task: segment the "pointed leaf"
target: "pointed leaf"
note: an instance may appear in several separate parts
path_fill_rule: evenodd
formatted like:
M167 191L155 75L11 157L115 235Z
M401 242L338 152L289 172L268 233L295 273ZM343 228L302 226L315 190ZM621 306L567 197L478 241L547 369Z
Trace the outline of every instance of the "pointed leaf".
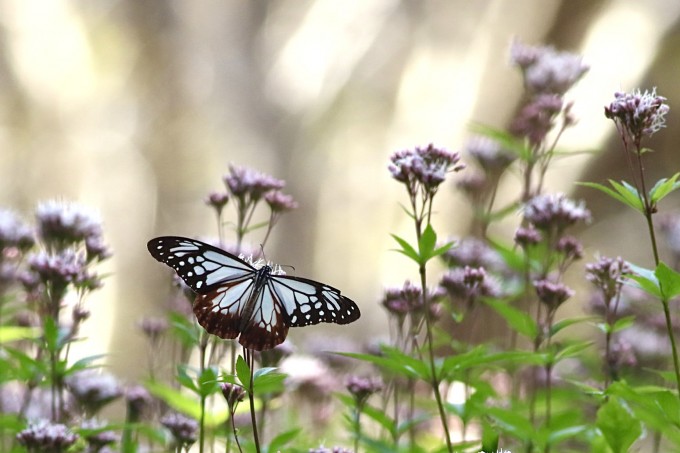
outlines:
M680 183L676 181L680 177L680 173L676 173L670 178L663 178L659 180L649 192L649 197L652 204L656 204L666 196L670 193L676 190L680 187Z
M6 343L19 340L35 339L39 337L40 333L40 329L32 327L6 326L0 326L0 344Z
M539 332L538 326L534 319L527 313L512 306L505 301L494 299L484 299L484 302L489 305L500 315L506 320L512 329L528 338L532 340L536 338Z
M654 271L635 265L631 263L627 263L635 274L630 275L628 282L631 280L638 285L633 286L636 286L648 293L662 300L662 294L658 279Z
M410 258L417 263L420 263L420 257L417 251L405 240L396 235L392 234L391 236L398 242L402 249L396 249L396 251L401 253Z
M418 244L419 248L419 253L421 260L421 264L429 260L436 246L437 236L431 224L428 224L425 229L422 233Z
M268 452L274 452L283 451L282 449L299 435L301 428L295 428L277 435L270 443L267 449Z
M627 408L622 405L619 398L612 397L598 410L596 424L604 436L607 442L614 453L624 453L630 450L628 449L642 433L640 422Z
M668 301L677 296L680 295L680 273L674 270L661 261L658 265L654 273L658 280L660 289L662 294L662 300Z
M236 363L236 370L237 376L242 386L245 390L249 392L251 391L250 384L250 375L251 371L243 356L238 356Z

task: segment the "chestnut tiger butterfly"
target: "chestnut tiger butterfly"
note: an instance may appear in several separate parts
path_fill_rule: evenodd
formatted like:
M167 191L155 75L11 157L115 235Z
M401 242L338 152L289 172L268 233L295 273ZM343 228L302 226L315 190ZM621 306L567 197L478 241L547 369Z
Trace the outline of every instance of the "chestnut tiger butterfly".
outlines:
M155 259L173 268L184 281L197 295L193 309L199 323L206 331L224 339L238 338L243 347L259 351L273 348L285 340L289 327L302 327L322 322L342 324L350 323L360 318L360 310L354 302L341 294L339 290L326 284L304 278L278 274L269 264L258 268L226 251L194 239L170 236L154 238L147 245L149 251Z

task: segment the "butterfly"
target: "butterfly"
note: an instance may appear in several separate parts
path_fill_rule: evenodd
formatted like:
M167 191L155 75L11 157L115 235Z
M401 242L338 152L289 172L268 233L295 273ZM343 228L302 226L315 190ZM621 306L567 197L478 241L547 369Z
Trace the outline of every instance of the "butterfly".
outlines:
M276 274L271 266L267 265L257 268L243 260L223 250L197 240L182 237L166 236L150 240L147 245L149 251L155 259L172 267L190 288L198 294L193 309L199 323L206 331L225 339L237 338L244 347L259 351L273 348L285 340L289 327L300 327L324 322L342 324L350 323L360 318L360 311L357 305L334 287L305 278Z

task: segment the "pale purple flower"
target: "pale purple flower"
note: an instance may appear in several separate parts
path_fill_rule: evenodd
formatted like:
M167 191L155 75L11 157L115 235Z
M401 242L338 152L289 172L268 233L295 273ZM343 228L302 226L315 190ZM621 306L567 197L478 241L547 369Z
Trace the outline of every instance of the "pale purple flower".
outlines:
M122 395L123 391L116 377L109 373L100 372L93 369L87 369L70 375L65 378L65 382L68 388L79 404L85 408L88 413L94 413L104 406Z
M6 209L0 209L0 250L11 247L15 247L21 250L26 250L32 247L34 243L34 237L33 230L28 224L21 220L19 216L13 211ZM2 257L2 253L0 253L0 260Z
M574 291L562 283L556 282L552 282L546 279L533 281L533 286L540 301L547 305L550 310L556 310L561 304L574 295Z
M269 191L282 189L285 185L284 181L275 178L247 167L230 165L229 169L230 173L222 178L231 195L241 200L250 201L256 201L260 199Z
M17 441L24 446L31 452L54 453L60 453L65 451L77 441L79 436L71 431L63 424L52 423L46 420L42 420L30 424L29 427L19 432L16 436Z
M170 431L177 444L185 446L193 444L197 440L198 422L195 420L178 413L170 413L161 418L160 423Z
M612 258L602 256L596 263L590 263L586 265L586 279L595 285L602 293L605 299L605 304L608 304L617 294L620 290L623 283L623 278L627 275L631 274L632 270L626 261L620 257Z
M526 137L532 145L536 145L542 142L553 127L555 118L562 109L563 105L563 101L560 96L553 94L540 94L534 98L521 109L510 125L510 132L519 137Z
M557 194L545 194L536 196L527 202L524 208L524 218L535 226L538 230L545 231L555 230L560 231L579 222L589 222L591 218L590 210L586 209L583 202L575 202L568 198L563 194Z
M483 297L498 297L501 293L500 286L495 279L487 274L486 270L482 267L474 267L466 266L452 269L442 276L440 285L450 297L465 302L468 306L472 306L476 301Z
M535 245L541 242L542 236L540 232L531 225L525 227L519 227L516 231L514 238L515 243L524 248Z
M382 379L379 377L364 377L353 375L346 380L346 387L348 391L354 398L357 406L362 406L371 395L381 390L384 385Z
M298 203L294 200L292 196L284 194L278 190L274 190L269 192L265 194L264 198L266 202L270 208L273 212L282 212L292 210L298 208Z
M424 148L417 147L413 150L396 151L390 158L391 163L388 168L394 179L407 185L411 194L416 193L419 185L427 192L433 192L445 179L447 173L463 170L464 165L459 163L460 157L458 153L448 151L431 144Z
M526 89L532 93L542 93L562 95L567 91L589 70L589 66L583 62L582 56L567 52L560 52L549 46L529 46L515 40L511 47L511 61L522 69Z
M219 214L227 203L229 199L229 194L222 192L211 192L205 200L206 205L213 207L217 212Z
M80 427L84 431L81 433L87 442L91 452L98 452L102 451L102 448L113 443L120 441L120 436L112 430L106 430L106 424L96 419L92 418L93 419L87 419L82 422Z
M670 108L666 102L666 98L656 94L656 87L650 92L646 90L643 94L637 89L631 93L615 92L615 99L609 106L605 107L605 116L614 121L622 132L636 143L639 143L644 136L650 136L665 126L665 116L668 112Z
M504 148L496 141L484 136L477 136L470 139L466 145L465 149L477 162L486 173L497 174L501 172L511 164L518 156L514 153Z
M55 245L59 248L84 241L89 238L102 236L101 220L95 212L78 204L59 201L47 201L39 204L36 210L36 219L39 236L48 244Z

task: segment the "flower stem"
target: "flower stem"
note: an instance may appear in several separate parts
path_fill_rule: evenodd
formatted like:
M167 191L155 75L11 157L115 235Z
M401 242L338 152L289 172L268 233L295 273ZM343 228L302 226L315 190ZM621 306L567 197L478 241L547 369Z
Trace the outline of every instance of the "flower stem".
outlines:
M246 362L248 365L250 370L249 389L248 393L250 406L251 422L253 430L253 434L256 453L261 453L257 424L257 419L255 411L254 394L254 357L250 349L244 348L244 354Z

